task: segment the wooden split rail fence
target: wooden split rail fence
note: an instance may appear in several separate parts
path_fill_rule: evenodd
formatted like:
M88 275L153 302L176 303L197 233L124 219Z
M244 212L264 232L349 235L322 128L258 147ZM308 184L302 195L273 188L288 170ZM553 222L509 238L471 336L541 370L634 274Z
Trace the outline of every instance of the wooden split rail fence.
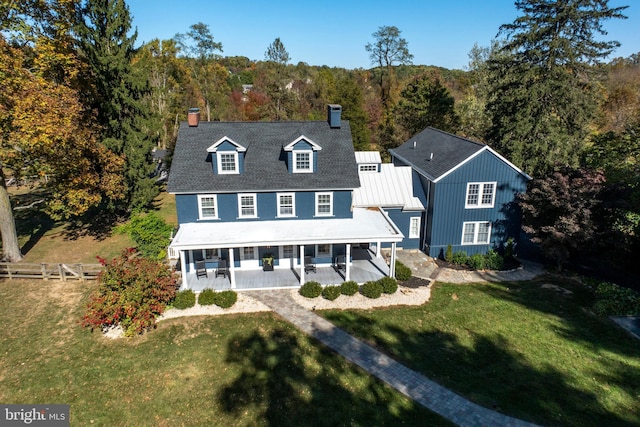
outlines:
M64 281L71 280L78 280L82 281L89 280L95 280L99 273L105 268L100 264L69 264L59 263L55 264L49 263L0 263L0 278L8 278L12 279L25 278L49 280L60 280Z

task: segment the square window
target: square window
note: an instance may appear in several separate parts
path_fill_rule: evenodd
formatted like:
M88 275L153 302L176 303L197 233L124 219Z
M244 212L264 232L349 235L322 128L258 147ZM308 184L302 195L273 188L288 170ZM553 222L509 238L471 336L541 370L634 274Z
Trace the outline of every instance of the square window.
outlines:
M217 249L204 249L203 251L203 255L205 260L217 260L219 257L219 249L215 248Z
M462 245L487 244L490 242L491 228L491 222L464 222L463 225L462 241Z
M218 174L235 174L239 173L238 168L238 156L236 152L220 152L217 157L218 161Z
M494 182L489 182L485 183L468 183L466 197L465 208L469 209L476 208L490 208L494 207L496 183Z
M254 247L243 247L240 252L241 258L241 260L255 260L257 259L256 254L256 248Z
M326 257L330 258L331 256L331 245L329 244L320 244L316 246L316 257Z
M332 193L316 193L316 216L329 216L333 215Z
M299 173L306 172L312 172L312 151L293 151L294 161L294 165L293 172Z

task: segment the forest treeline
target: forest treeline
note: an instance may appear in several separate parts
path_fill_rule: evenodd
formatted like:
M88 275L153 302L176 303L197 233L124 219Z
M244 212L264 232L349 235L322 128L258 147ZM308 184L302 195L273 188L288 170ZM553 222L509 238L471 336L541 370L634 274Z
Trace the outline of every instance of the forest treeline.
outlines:
M168 40L155 39L139 46L125 0L28 0L0 3L0 77L3 88L0 101L0 212L12 212L3 179L9 176L47 174L51 176L48 211L53 218L79 217L97 209L123 213L147 209L159 190L153 176L152 149L173 149L179 122L185 119L188 108L200 108L202 120L237 121L325 120L327 103L342 104L344 119L350 121L355 150L379 150L383 155L428 125L488 144L534 178L531 189L543 193L542 201L554 200L554 186L544 181L563 177L568 187L577 173L580 185L597 185L586 194L598 203L574 217L559 215L571 207L560 201L544 213L525 210L525 220L533 224L531 215L544 215L546 222L530 233L541 243L545 241L558 260L574 258L588 247L591 254L613 246L626 255L640 249L640 183L637 160L640 149L640 54L613 59L618 42L606 40L603 23L611 19L624 19L624 7L609 8L607 1L560 0L556 2L530 0L518 2L519 18L496 29L497 38L472 48L465 71L412 63L411 46L396 26L372 28L371 42L362 47L371 55L370 69L348 69L293 62L279 37L266 47L263 60L224 56L224 46L215 40L215 25L198 22ZM5 258L13 223L0 219ZM601 179L586 179L594 173L602 174Z

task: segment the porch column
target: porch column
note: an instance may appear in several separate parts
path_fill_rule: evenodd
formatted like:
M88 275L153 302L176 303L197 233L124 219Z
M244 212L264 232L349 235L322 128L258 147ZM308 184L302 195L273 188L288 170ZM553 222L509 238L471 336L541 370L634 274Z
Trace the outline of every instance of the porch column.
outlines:
M381 242L377 241L379 242L376 242L376 257L380 257L381 255Z
M351 264L350 260L351 256L351 244L347 242L346 246L345 265L345 281L349 281L350 279L350 274Z
M391 254L389 272L389 276L395 278L395 271L396 251L396 242L392 242L391 249Z
M232 247L228 249L229 257L229 270L230 282L230 286L233 290L236 287L235 272L234 251Z
M187 267L185 261L185 253L184 249L179 251L180 256L181 274L182 281L182 285L181 288L186 289L188 288L187 275Z
M300 285L304 284L305 280L305 275L304 254L304 245L300 245L299 249L300 279Z

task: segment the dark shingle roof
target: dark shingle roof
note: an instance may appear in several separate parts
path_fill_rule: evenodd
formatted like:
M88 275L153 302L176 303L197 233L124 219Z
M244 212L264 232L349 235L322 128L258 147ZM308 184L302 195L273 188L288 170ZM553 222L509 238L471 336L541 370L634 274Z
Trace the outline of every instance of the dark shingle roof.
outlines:
M326 121L286 122L200 122L197 127L189 127L186 122L181 122L168 181L168 192L175 193L232 192L307 190L353 189L360 186L349 124L344 120L340 129L331 129ZM246 148L244 169L244 173L239 175L214 175L210 155L206 149L225 136ZM287 155L282 149L302 134L323 148L318 153L318 172L310 174L289 174L285 160Z
M416 170L432 180L436 180L485 147L484 144L476 142L441 131L434 128L428 127L395 149L390 150L391 155L413 166Z

